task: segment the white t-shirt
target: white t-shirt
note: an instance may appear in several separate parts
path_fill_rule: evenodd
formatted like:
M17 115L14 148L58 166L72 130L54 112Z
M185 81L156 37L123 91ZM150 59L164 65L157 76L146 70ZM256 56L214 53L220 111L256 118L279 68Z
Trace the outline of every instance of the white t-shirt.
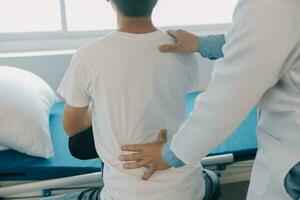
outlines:
M122 164L119 158L122 153L120 146L126 144L140 144L156 141L160 129L167 129L169 139L184 121L184 98L189 89L198 84L198 64L197 55L191 54L159 53L159 46L163 44L173 42L172 38L163 32L159 31L146 34L133 34L115 31L104 38L84 47L77 51L70 66L67 71L58 91L66 100L69 105L76 107L85 107L92 103L93 130L97 152L104 163L104 186L101 196L101 200L199 200L203 198L205 189L203 182L201 166L193 167L185 167L156 173L149 181L142 181L141 177L146 169L127 170L123 169Z

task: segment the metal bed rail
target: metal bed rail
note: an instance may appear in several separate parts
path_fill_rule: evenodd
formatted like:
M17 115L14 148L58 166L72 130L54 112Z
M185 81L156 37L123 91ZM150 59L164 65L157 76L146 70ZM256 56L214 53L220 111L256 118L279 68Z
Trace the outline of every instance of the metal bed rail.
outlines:
M0 197L4 197L14 195L27 193L37 191L44 191L53 189L58 188L68 188L71 186L81 184L81 185L93 183L98 182L100 183L102 179L102 173L100 172L98 173L94 173L88 174L69 177L40 181L10 186L0 188ZM207 157L203 159L201 163L205 167L215 165L222 165L231 163L235 160L233 154L226 154L224 155L220 155Z

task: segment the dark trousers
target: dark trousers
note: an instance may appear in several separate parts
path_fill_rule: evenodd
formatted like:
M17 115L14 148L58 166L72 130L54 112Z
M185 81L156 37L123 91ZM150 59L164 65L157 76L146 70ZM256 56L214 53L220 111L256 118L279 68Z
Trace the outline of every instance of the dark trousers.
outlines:
M286 176L284 185L287 192L292 198L294 200L299 200L300 198L300 161L295 167L291 169L288 175Z

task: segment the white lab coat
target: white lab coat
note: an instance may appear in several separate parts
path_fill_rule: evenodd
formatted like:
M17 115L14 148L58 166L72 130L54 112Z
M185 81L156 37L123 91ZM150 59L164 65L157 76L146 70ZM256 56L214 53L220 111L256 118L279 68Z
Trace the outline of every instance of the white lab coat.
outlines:
M174 137L170 149L183 161L188 165L196 164L227 137L243 120L254 106L258 105L262 111L258 127L259 148L252 174L247 200L281 200L290 199L284 188L284 179L290 169L300 161L300 0L240 0L236 9L234 16L232 29L227 36L226 43L223 50L225 57L216 63L212 80L205 93L198 98L197 106L189 118Z

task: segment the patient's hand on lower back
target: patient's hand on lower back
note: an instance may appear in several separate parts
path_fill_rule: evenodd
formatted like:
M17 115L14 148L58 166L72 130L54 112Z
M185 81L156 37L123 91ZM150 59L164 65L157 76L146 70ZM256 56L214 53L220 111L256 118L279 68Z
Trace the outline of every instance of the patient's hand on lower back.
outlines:
M121 155L120 160L125 162L129 162L131 163L126 163L122 166L126 169L134 169L146 167L148 169L142 177L143 180L147 180L157 171L162 170L166 170L170 168L163 160L161 155L161 151L163 147L167 140L167 134L166 130L161 130L157 141L152 143L147 144L135 145L126 145L122 146L122 151L125 151L136 152L128 155Z

